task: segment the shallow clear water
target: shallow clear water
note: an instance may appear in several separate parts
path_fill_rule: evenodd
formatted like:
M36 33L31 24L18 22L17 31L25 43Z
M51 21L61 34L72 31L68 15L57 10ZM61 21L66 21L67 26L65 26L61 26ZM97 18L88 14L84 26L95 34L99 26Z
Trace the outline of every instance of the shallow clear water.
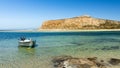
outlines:
M92 57L96 56L96 57L104 59L108 59L112 57L116 58L120 58L120 53L119 55L120 47L120 32L116 31L111 32L109 31L107 32L0 32L0 68L54 68L52 67L52 63L51 61L53 57L58 56L65 55L69 55L75 57ZM31 38L37 41L36 43L37 45L36 47L31 49L27 48L22 48L18 47L18 40L20 36L24 36L28 38Z

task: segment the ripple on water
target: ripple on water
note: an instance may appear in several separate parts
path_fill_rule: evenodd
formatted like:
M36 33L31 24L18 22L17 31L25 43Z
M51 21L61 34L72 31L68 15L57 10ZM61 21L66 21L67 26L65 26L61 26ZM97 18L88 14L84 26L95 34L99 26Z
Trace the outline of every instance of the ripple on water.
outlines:
M38 33L40 32L32 33L27 33L21 32L23 33L2 33L2 34L0 33L0 68L53 68L52 63L51 61L53 57L63 55L67 55L75 57L95 57L95 56L103 59L107 59L112 57L117 58L119 58L120 56L119 52L120 48L120 32L95 32L71 33L51 33ZM25 36L36 40L38 46L34 48L30 49L24 48L18 48L18 38L21 36ZM120 68L117 66L113 68Z

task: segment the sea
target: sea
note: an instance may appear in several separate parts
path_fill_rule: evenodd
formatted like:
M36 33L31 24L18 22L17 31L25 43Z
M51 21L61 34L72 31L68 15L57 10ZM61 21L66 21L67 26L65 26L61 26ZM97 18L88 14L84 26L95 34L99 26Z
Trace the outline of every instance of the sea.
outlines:
M88 31L84 32L0 32L0 68L54 68L53 66L52 59L57 56L69 56L81 58L90 57L98 57L98 58L106 60L110 58L120 58L120 31ZM35 48L19 47L18 46L18 42L20 37L23 37L30 38L34 40L36 40L36 46ZM120 67L115 67L118 68Z

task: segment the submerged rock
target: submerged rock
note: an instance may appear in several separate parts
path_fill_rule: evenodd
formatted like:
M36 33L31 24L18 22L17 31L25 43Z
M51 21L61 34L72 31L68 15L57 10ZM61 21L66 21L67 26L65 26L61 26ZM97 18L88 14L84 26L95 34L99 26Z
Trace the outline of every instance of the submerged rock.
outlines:
M107 46L103 46L105 47L100 50L118 50L120 47L118 46L113 46L109 47Z
M63 62L68 59L73 58L70 56L59 56L55 57L52 61L54 63L54 67L60 68L58 67L63 67Z

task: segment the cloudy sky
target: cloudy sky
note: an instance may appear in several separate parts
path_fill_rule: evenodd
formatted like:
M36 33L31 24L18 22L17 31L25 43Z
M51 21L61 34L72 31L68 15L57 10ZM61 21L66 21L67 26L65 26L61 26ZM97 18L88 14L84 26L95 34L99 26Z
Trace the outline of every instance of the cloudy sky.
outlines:
M57 19L68 18L78 16L84 15L88 15L99 18L102 18L116 20L120 21L120 0L0 0L0 29L16 29L33 28L37 28L42 25L43 21Z

